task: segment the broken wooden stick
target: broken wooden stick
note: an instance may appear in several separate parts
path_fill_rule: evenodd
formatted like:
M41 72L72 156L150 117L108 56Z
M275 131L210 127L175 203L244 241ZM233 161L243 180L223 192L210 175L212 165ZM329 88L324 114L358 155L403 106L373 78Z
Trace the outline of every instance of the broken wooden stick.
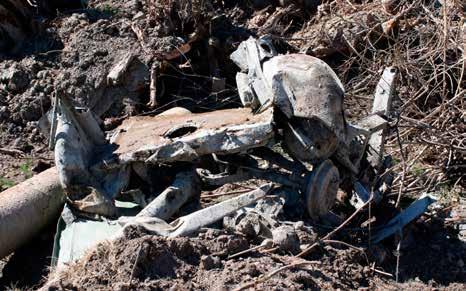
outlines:
M371 198L367 201L359 208L358 208L354 211L352 215L351 215L342 223L336 228L332 231L330 232L320 240L313 244L309 247L297 255L295 256L300 257L301 257L307 254L314 248L321 243L319 242L322 241L328 240L346 225L363 209L373 201L373 196L371 196Z
M158 68L156 64L153 64L151 69L150 76L150 99L148 104L147 105L148 107L152 109L157 107L158 104L157 99L157 91L156 84L157 78Z

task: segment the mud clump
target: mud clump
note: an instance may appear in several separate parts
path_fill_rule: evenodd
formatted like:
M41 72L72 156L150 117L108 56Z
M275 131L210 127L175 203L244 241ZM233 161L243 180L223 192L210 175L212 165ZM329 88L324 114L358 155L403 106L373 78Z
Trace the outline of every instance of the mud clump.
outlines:
M300 243L299 238L293 227L289 226L282 226L277 228L272 231L273 239L274 244L278 246L281 250L290 252L294 254L298 253L300 249Z

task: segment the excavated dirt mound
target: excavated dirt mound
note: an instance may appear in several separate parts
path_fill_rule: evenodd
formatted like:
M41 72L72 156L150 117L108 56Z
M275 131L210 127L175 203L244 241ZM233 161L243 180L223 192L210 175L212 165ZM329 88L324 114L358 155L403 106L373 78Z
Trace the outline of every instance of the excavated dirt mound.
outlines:
M101 289L124 290L134 289L143 290L208 290L232 289L258 278L261 274L265 274L294 261L293 256L263 255L256 252L237 259L227 259L228 256L248 248L250 244L243 238L235 235L219 234L214 231L208 231L197 238L182 238L168 239L147 235L137 238L120 240L111 245L107 243L101 245L79 262L74 264L64 271L53 276L48 288L64 289L97 290ZM317 287L328 288L354 288L369 286L371 276L369 267L363 267L358 263L365 261L364 255L355 251L334 251L321 262L304 268L285 270L272 278L255 286L262 290L295 290L312 289Z
M437 235L433 238L413 233L417 240L402 247L401 268L404 283L396 284L390 275L374 272L375 258L385 257L383 265L394 270L393 257L383 246L363 251L339 245L326 246L318 249L308 257L309 261L294 257L289 254L277 252L269 253L254 251L232 259L227 257L253 246L244 237L213 229L208 229L195 238L164 238L148 235L137 229L128 232L127 236L112 243L108 242L99 245L78 262L72 264L66 269L52 273L45 287L49 290L75 289L82 290L207 290L231 290L244 287L251 282L258 282L253 286L258 290L355 289L361 288L380 289L387 289L407 288L411 289L438 288L452 290L460 290L465 278L463 261L465 257L460 254L463 247L459 241L452 238L449 242L440 237L447 234L437 227ZM263 276L285 266L304 262L311 263L285 269L266 279ZM300 240L310 239L308 232L300 232ZM425 226L419 224L417 232Z

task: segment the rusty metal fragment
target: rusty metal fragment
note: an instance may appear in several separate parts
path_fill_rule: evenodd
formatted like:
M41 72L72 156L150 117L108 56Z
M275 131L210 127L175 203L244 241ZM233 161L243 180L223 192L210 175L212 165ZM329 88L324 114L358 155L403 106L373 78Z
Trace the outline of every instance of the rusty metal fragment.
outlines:
M240 153L249 149L266 145L273 136L273 111L270 109L255 115L247 108L214 111L206 113L148 117L132 117L124 121L122 125L117 128L115 135L111 138L111 142L119 146L115 152L119 157L120 162L125 163L139 161L151 163L163 163L179 161L192 161L203 155L215 153Z

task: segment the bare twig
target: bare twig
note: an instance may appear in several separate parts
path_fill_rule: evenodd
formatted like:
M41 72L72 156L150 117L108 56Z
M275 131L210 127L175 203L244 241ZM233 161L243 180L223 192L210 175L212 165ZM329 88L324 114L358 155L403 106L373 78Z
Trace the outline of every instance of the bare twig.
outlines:
M400 235L399 240L397 245L396 254L396 281L398 284L399 280L399 271L400 259L401 253L400 253L402 238L402 231L400 228L399 235Z
M16 149L0 148L0 153L5 154L16 156L18 155L20 156L24 155L24 152L20 150Z
M359 208L354 211L352 215L347 218L343 223L325 236L321 239L323 241L328 240L346 225L363 209L371 203L373 199L372 195L371 198L367 201ZM319 242L316 242L309 247L298 254L297 257L302 257L307 254L314 248L318 245L319 245Z

